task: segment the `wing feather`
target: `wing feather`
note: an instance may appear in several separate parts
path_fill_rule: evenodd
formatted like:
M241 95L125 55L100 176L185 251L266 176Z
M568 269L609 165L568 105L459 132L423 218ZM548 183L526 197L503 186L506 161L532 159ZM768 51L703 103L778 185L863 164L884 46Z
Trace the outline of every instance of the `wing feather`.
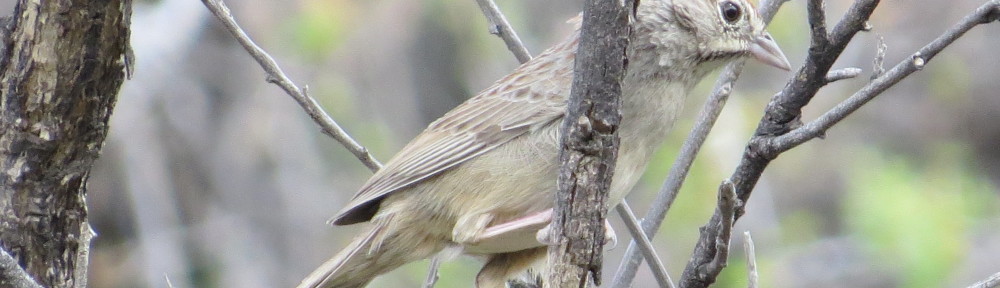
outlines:
M441 173L446 170L493 149L535 128L557 120L563 116L566 100L572 80L573 53L578 39L574 36L567 41L550 49L520 67L511 74L495 83L489 88L455 108L433 123L407 145L365 184L342 211L331 220L334 224L345 225L369 220L377 211L379 201L390 194Z

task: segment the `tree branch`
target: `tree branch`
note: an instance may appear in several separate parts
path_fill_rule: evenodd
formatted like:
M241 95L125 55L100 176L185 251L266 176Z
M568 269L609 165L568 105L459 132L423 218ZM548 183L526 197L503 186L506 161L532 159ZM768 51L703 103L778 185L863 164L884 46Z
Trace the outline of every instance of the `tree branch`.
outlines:
M555 200L553 220L550 225L550 238L553 244L549 247L548 287L587 287L590 281L601 285L602 252L605 239L604 222L606 218L608 193L616 162L619 140L617 132L621 118L621 87L626 67L626 50L629 40L630 16L634 14L633 1L607 0L590 0L585 5L581 34L574 65L574 76L566 113L560 131L560 171L557 183L559 189Z
M808 128L796 126L802 107L808 104L819 88L828 83L826 76L832 63L837 59L853 35L867 27L866 22L879 0L858 0L850 9L829 35L828 46L822 49L815 47L818 42L814 42L805 64L785 88L771 100L754 136L750 140L739 165L729 180L736 184L739 203L736 213L737 218L744 213L745 203L761 174L768 164L782 152L818 135L844 117L836 112L811 123ZM997 20L998 0L994 0L986 3L944 36L933 42L909 59L885 75L881 76L846 101L848 110L852 111L897 82L903 77L923 67L927 60L973 26ZM724 232L720 229L703 229L698 242L680 283L682 287L706 287L715 281L717 274L704 274L703 266L712 264L724 251L717 246ZM718 227L727 220L718 210L705 227ZM810 138L800 134L785 135L790 131L812 131Z
M783 134L797 125L801 109L826 82L826 75L833 63L854 34L861 29L879 0L858 0L849 10L837 25L826 41L818 41L817 22L813 22L813 36L814 41L804 65L779 94L772 98L754 136L750 141L737 169L728 180L734 184L739 204L736 208L735 219L743 214L744 205L764 168L778 154L759 145L768 137ZM726 216L718 209L703 229L699 239L680 281L680 287L706 287L715 281L719 273L705 273L703 266L711 264L719 257L718 253L723 253L716 244L727 240L719 239L723 236L721 224ZM820 20L815 16L810 16L811 21ZM817 45L825 45L822 50ZM814 11L819 7L813 7Z
M307 87L299 88L283 71L269 54L257 45L237 23L224 3L219 0L202 0L203 4L221 21L224 26L262 67L267 74L267 81L278 86L291 96L320 127L323 133L333 138L341 144L367 167L374 172L381 168L381 164L371 155L369 151L348 135L319 105L315 99L308 95Z
M974 27L978 25L995 21L1000 13L996 12L1000 5L1000 1L996 0L985 3L943 34L913 54L907 59L900 62L887 72L880 75L850 97L842 102L813 121L786 134L774 138L769 144L777 151L786 151L822 134L828 129L854 112L883 92L911 74L920 70L942 50Z
M967 288L993 288L1000 287L1000 273L996 273L983 280L972 285Z
M520 63L524 63L530 60L532 57L530 53L524 45L505 17L500 11L498 7L493 0L476 0L483 13L487 19L490 25L489 30L490 33L499 37L504 41L508 49L513 53Z
M675 288L673 282L667 271L665 266L662 261L658 256L651 242L639 225L639 222L630 206L623 200L616 208L616 210L624 221L627 227L637 242L641 252L647 261L660 287L664 287Z

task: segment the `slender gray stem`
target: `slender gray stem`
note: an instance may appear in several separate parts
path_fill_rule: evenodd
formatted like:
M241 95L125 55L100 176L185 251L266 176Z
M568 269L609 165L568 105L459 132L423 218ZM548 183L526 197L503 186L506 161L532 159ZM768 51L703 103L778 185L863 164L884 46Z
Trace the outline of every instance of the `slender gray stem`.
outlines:
M523 44L515 31L511 27L505 16L501 13L498 7L493 0L475 0L490 24L489 32L501 38L505 43L508 49L513 53L520 63L524 63L530 60L532 57L530 53Z
M645 259L649 259L648 263L660 287L664 287L675 288L673 282L667 271L665 266L662 261L658 256L651 242L639 225L639 221L636 218L635 214L626 201L623 200L616 208L616 210L622 219L625 219L626 226L637 241L639 247Z
M759 275L757 271L757 266L755 254L755 249L753 241L751 235L749 231L744 231L744 247L745 251L746 261L748 276L748 288L755 288L759 287Z
M1000 287L1000 273L996 273L983 280L972 285L967 288L995 288Z
M436 256L431 259L430 268L424 282L423 288L433 288L439 278L438 269L440 265L441 258L440 256Z
M219 19L224 26L262 67L267 74L268 81L277 85L293 98L320 127L323 133L333 138L340 143L372 171L376 171L381 168L381 164L371 155L369 151L348 135L319 105L316 100L307 94L307 89L300 88L287 76L270 55L255 43L237 23L224 3L219 0L202 0L203 4Z
M854 78L860 75L863 71L859 68L853 67L844 68L831 71L826 74L825 81L828 83L830 83L842 80Z

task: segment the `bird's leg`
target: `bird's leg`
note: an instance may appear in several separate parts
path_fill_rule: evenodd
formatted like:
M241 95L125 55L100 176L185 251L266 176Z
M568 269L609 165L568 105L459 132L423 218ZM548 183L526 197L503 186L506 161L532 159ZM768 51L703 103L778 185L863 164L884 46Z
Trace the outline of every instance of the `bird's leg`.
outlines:
M469 243L477 243L483 234L487 226L493 219L493 214L489 213L482 213L480 214L472 214L459 218L454 227L452 233L453 242L464 244Z
M605 243L605 249L608 250L615 248L617 245L617 238L616 234L609 221L605 219L604 223L605 233L604 237ZM536 239L541 243L547 245L556 244L551 241L550 232L550 228L551 222L539 230L536 235ZM551 221L551 215L552 209L545 211L549 213L548 217Z
M551 221L552 213L552 209L548 209L543 211L502 223L488 227L480 237L480 241L503 237L501 236L524 231L536 231L543 227L547 227Z

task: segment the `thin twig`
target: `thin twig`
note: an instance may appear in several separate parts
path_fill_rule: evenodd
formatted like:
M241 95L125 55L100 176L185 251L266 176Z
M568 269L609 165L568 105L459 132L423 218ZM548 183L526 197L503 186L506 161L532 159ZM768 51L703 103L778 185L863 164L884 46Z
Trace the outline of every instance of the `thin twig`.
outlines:
M842 80L854 78L858 76L863 72L862 69L854 67L847 67L849 68L844 68L831 71L826 74L825 78L825 82L830 83Z
M524 63L530 60L532 57L530 53L526 48L503 14L500 11L498 7L493 0L475 0L478 4L489 23L489 32L503 39L508 49L513 53L520 63Z
M644 219L641 226L647 237L652 238L657 232L674 201L684 181L697 154L715 123L732 91L732 87L740 75L746 61L737 61L726 66L716 82L713 92L708 98L699 114L697 122L683 144L680 152L673 164L664 183L658 193ZM630 287L638 267L643 259L636 242L632 241L626 251L615 277L614 284L610 287L621 288ZM759 13L764 21L769 23L780 7L789 0L770 0L762 3L759 9Z
M436 256L431 259L430 268L424 282L423 288L433 288L439 278L438 269L440 265L441 256Z
M642 230L636 217L633 211L629 206L627 202L623 200L616 208L616 210L622 219L625 219L626 226L637 241L638 245L649 265L659 286L673 288L675 287L672 280L667 271L665 266L662 261L658 256L650 240Z
M873 70L871 75L870 80L874 80L880 76L884 74L885 70L884 66L884 62L887 50L887 46L884 39L881 35L877 35L877 46L876 55L873 60Z
M744 245L747 269L748 277L748 288L755 288L759 287L759 275L757 271L757 266L756 262L755 249L753 241L751 235L749 231L744 231Z
M996 273L983 280L972 285L967 288L995 288L1000 287L1000 273ZM1000 10L1000 7L996 8ZM1000 13L1000 11L997 12Z
M376 171L381 168L381 164L363 147L346 133L319 105L316 100L307 94L306 89L301 89L293 83L269 54L257 45L237 23L224 3L218 0L202 0L203 4L220 20L225 27L262 67L267 74L268 82L276 84L292 97L320 127L323 133L334 138L344 146L372 171Z
M23 288L42 288L18 263L4 248L0 247L0 283L2 287Z
M739 206L739 200L736 194L735 186L728 178L719 185L719 193L717 207L717 213L723 216L722 220L718 225L718 237L714 238L715 244L715 248L717 252L709 263L700 267L699 273L706 275L716 275L727 266L729 246L732 228L736 218L736 207ZM710 226L705 229L712 229Z
M900 62L887 72L872 81L853 95L813 121L784 135L776 137L770 141L776 151L785 151L814 138L851 114L868 102L909 75L922 69L933 57L968 31L974 27L984 23L988 23L1000 5L1000 0L993 0L981 6L950 29L929 44L920 49L909 58Z

